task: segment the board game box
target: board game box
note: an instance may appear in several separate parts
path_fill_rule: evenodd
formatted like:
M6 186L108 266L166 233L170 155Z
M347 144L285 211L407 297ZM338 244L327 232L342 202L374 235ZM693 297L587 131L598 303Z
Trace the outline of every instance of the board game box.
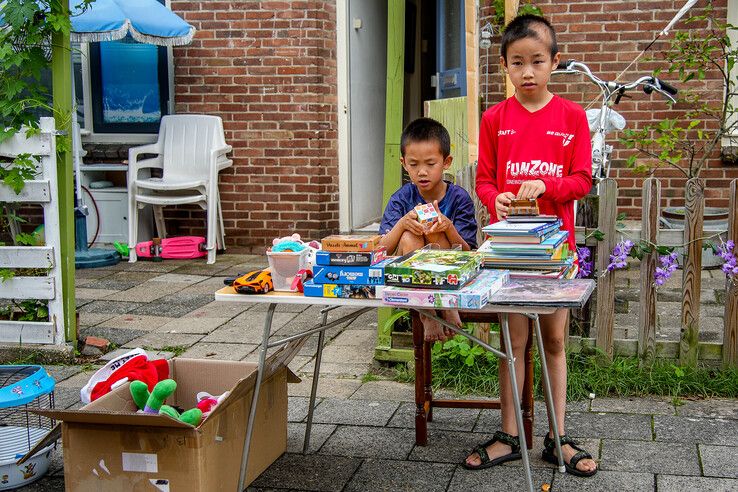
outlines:
M379 248L373 251L361 252L334 252L319 250L316 253L316 265L325 266L370 266L380 262L387 257L385 248Z
M394 258L389 258L375 265L369 266L320 266L316 265L313 270L313 282L316 284L343 284L354 285L358 284L375 285L380 285L384 284L384 268L387 264L392 262Z
M482 270L477 277L459 290L440 290L416 289L403 287L387 286L382 290L383 303L394 306L405 306L437 308L480 309L488 303L489 297L508 281L509 276L507 270Z
M498 304L528 306L544 306L559 307L582 308L589 298L595 286L594 280L586 279L557 280L552 279L512 279L490 297L490 304Z
M381 298L382 289L385 287L381 285L348 285L326 284L315 284L312 279L305 282L303 286L304 290L303 294L307 297L344 298L366 299Z
M385 284L403 287L446 289L458 289L478 275L481 265L482 255L472 251L444 250L419 250L398 258L385 266Z
M379 246L379 242L382 236L376 235L367 236L357 235L333 235L323 238L321 242L322 250L326 251L337 252L375 251Z

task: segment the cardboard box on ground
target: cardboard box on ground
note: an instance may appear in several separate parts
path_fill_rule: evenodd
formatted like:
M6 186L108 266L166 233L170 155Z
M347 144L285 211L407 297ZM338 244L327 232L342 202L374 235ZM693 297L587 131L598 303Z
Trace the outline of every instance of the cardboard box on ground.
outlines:
M166 403L187 409L195 407L195 394L202 390L215 395L230 391L230 395L196 428L165 416L137 413L127 383L79 410L49 410L36 412L61 420L65 484L66 491L196 491L237 490L244 443L258 365L253 363L177 358L170 361L171 376L177 383L177 391ZM286 366L304 342L304 338L284 346L267 359L256 413L245 485L249 484L287 450L287 383L300 381Z

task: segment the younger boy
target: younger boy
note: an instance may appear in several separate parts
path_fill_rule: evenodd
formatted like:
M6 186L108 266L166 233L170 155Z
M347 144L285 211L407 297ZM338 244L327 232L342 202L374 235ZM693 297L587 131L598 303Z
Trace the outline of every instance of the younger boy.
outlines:
M476 180L476 191L483 204L487 207L494 222L506 218L512 198L538 198L540 213L558 215L568 233L569 250L575 251L573 201L586 195L591 188L591 147L587 119L581 107L552 94L547 87L551 73L557 66L560 58L554 30L549 22L539 16L523 15L514 19L505 29L502 39L500 63L515 87L515 95L485 111L480 125L479 158ZM540 317L542 335L551 381L553 406L556 414L564 461L567 471L575 475L592 476L598 469L591 455L565 434L566 380L566 362L564 343L568 310L559 309L555 313ZM517 430L507 364L501 361L499 374L502 421L502 431L496 433L494 438L476 447L463 464L466 468L480 469L521 458L517 437ZM529 334L527 318L512 313L509 317L510 335L518 375L524 375L523 354ZM556 464L553 434L549 431L544 441L543 459ZM516 391L521 392L523 380L519 377Z
M465 251L476 247L477 226L473 202L465 189L443 180L443 172L451 167L450 138L448 131L438 122L429 118L418 118L408 125L401 135L401 163L411 180L392 195L385 209L379 231L383 236L380 243L391 254L403 255L433 243L445 250L459 244ZM430 318L421 315L426 341L444 340L452 333ZM426 203L433 204L439 218L428 227L419 222L415 207ZM443 310L440 315L449 323L461 326L458 312L451 310Z

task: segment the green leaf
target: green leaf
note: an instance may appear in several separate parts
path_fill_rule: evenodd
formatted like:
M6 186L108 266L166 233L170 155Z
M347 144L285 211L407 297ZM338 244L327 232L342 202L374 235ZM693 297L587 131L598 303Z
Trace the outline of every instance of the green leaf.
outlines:
M601 241L604 240L605 236L605 234L601 231L598 229L594 231L593 230L592 237L594 237L597 241Z
M465 359L464 363L465 363L466 366L471 366L475 363L474 362L475 357L471 354L469 354Z
M616 221L622 221L626 219L627 218L627 214L624 212L622 212L618 214L616 218Z

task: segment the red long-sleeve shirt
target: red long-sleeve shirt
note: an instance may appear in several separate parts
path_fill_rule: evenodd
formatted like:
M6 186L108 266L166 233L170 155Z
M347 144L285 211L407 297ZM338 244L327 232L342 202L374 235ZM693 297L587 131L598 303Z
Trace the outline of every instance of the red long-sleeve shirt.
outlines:
M573 202L587 194L592 187L590 134L585 112L579 105L554 95L550 102L539 110L531 113L513 96L487 110L482 116L479 140L479 157L476 178L476 192L481 201L489 210L492 223L496 222L495 199L501 192L511 192L516 194L523 181L540 179L546 185L546 191L538 199L540 213L555 215L562 219L564 229L569 231L569 250L575 250Z

